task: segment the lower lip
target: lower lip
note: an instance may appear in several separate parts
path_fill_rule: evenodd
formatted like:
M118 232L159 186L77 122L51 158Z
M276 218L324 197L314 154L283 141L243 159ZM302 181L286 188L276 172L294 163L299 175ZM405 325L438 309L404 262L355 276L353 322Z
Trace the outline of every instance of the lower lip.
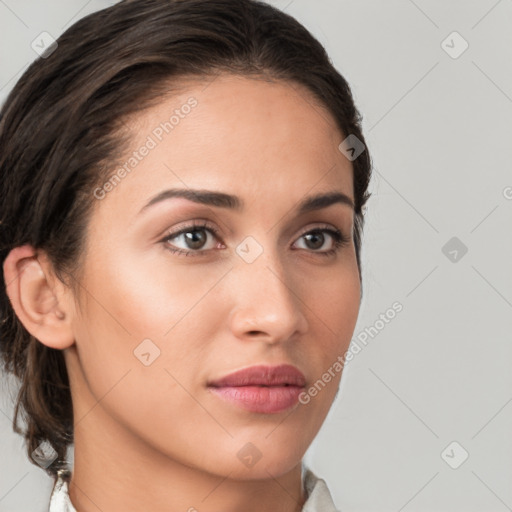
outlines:
M255 386L241 386L239 387L209 387L212 391L225 401L230 402L246 410L253 412L269 414L282 412L292 407L298 402L299 396L304 388L297 386L277 386L273 387Z

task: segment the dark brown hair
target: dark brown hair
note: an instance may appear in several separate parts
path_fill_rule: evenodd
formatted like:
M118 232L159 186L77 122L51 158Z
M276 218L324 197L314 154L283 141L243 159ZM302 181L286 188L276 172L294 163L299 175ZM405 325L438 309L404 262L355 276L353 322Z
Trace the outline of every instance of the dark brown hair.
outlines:
M0 180L2 188L0 211L0 262L4 261L11 249L26 244L46 251L58 277L75 291L87 226L95 199L92 191L105 180L123 154L128 138L121 137L123 122L129 116L158 102L186 77L212 77L223 72L249 76L266 76L305 88L330 113L345 136L354 135L364 144L360 118L346 80L336 71L321 44L294 18L264 3L253 0L127 0L87 16L77 22L58 38L56 50L34 61L16 84L2 107L0 125ZM35 463L32 453L44 440L52 446L59 457L45 470L55 478L58 469L66 468L67 447L73 442L73 413L67 372L62 352L45 346L27 332L16 316L5 291L4 276L1 272L0 315L0 350L5 370L14 374L20 383L13 422L13 430L24 435L30 460ZM371 164L369 152L365 151L353 161L355 209L354 238L359 274L361 279L360 251L363 222L363 208L368 198ZM21 415L27 424L22 432L17 423Z

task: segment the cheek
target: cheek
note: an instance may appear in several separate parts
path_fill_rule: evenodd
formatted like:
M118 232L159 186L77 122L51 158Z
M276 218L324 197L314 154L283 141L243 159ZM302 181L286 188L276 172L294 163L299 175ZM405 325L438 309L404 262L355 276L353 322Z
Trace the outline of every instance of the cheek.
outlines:
M203 418L204 412L184 389L196 395L201 385L200 379L193 380L199 373L204 340L209 338L204 329L209 325L207 316L212 314L200 299L213 287L215 279L191 280L190 275L174 271L171 279L153 266L142 264L136 265L127 258L120 262L109 261L106 255L101 264L91 268L82 282L87 293L75 331L81 370L92 400L85 408L86 411L93 408L95 401L101 401L102 408L123 424L129 425L143 437L147 435L147 424L169 426L175 418L176 410L184 411L193 417Z
M162 338L179 323L193 312L195 306L215 285L218 278L215 272L197 270L192 272L171 262L171 258L163 251L154 251L155 257L140 257L134 250L131 255L128 249L122 259L110 259L108 255L103 258L101 266L97 263L90 273L87 282L92 294L97 297L103 311L99 311L100 315L110 317L106 323L116 322L125 328L124 334L130 333L131 337L136 339L150 337Z
M195 272L171 265L164 254L153 261L138 258L125 252L126 256L120 260L104 254L91 263L83 283L88 292L77 331L77 344L85 371L95 373L100 361L110 362L108 368L103 369L100 377L107 387L108 374L112 380L126 368L143 366L137 358L139 347L147 347L143 353L150 352L150 358L157 357L150 367L168 368L182 374L198 366L205 339L211 339L211 329L220 321L216 286L225 270L201 270L198 265Z
M343 371L343 361L353 335L359 313L361 288L357 270L348 266L331 275L332 278L306 282L309 292L303 302L307 307L310 331L305 340L303 347L304 354L311 363L315 371L302 399L301 405L310 418L311 435L314 436L323 422L330 408L338 390Z
M326 332L331 335L326 338L332 342L326 343L330 349L336 352L347 348L354 331L359 312L361 290L358 272L347 268L330 275L330 277L317 282L308 282L309 292L305 302L320 322Z

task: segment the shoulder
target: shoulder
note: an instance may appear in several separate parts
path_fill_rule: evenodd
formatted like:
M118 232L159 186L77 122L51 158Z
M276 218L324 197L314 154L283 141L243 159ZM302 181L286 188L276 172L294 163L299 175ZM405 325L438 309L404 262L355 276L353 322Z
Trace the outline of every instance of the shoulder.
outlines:
M306 501L301 512L340 512L336 508L329 490L325 481L314 474L312 470L305 466L303 468L303 476L304 488L306 495Z

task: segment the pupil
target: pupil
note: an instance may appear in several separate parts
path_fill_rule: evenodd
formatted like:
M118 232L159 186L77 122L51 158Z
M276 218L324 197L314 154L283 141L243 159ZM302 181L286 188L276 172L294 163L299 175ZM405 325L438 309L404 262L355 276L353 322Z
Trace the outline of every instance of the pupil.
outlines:
M314 248L316 249L323 246L324 241L324 237L322 233L318 232L314 232L307 235L306 234L307 240L308 242L313 241L313 247L309 247ZM315 245L315 238L317 243Z
M188 244L190 248L196 249L201 248L202 244L203 246L205 242L205 235L204 231L196 230L188 232L184 234L187 240L187 244Z

